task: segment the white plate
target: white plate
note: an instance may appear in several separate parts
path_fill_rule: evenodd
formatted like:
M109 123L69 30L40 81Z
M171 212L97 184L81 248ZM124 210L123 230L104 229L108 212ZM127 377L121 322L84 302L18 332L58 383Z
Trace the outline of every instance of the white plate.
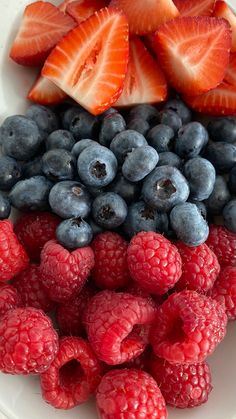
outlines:
M26 95L30 87L35 72L16 65L8 59L8 50L17 30L19 19L25 6L31 0L0 0L0 123L7 116L17 113L23 113L27 106ZM211 394L208 403L201 407L188 410L169 409L169 419L236 419L236 364L235 359L236 337L236 323L229 325L226 339L217 349L209 361L212 367L214 389ZM95 419L97 415L93 401L67 412L55 410L46 404L41 398L39 385L37 377L17 377L0 374L0 419L40 419L46 418L51 419ZM236 0L228 0L228 3L235 7ZM54 0L55 5L60 1Z

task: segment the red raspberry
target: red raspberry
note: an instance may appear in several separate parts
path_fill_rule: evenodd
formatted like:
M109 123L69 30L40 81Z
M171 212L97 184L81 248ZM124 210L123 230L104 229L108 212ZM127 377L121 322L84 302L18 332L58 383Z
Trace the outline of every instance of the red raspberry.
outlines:
M202 405L203 403L207 402L210 393L212 389L211 380L211 374L209 365L207 363L191 364L172 364L167 361L154 356L152 356L149 365L149 372L156 381L160 389L167 404L179 408L190 408Z
M229 266L222 269L219 276L216 281L213 288L210 292L210 296L215 299L221 303L225 305L225 309L229 320L236 320L236 266L234 267Z
M23 247L18 240L13 230L13 226L10 220L0 221L0 282L5 282L13 278L17 274L26 268L29 262L29 259Z
M128 264L131 276L139 285L142 288L151 293L161 295L165 293L174 286L181 276L182 271L181 267L182 263L180 255L176 247L168 240L160 234L152 232L140 232L131 241L127 251L128 259Z
M39 265L35 264L31 264L28 268L19 274L14 278L13 284L21 297L24 306L29 306L37 308L42 310L45 312L50 312L54 308L55 304L48 296L44 287L41 282L41 277L39 269Z
M34 212L26 213L20 216L16 222L14 229L16 234L18 238L24 246L28 254L32 260L39 261L41 251L45 243L50 240L55 239L55 232L58 225L61 221L59 217L54 214L49 212L44 212L36 211Z
M95 265L92 274L95 283L99 288L112 290L124 287L130 283L130 276L127 263L127 253L128 243L119 234L112 232L105 232L96 236L92 243L92 247L94 251L95 259Z
M225 313L224 308L220 303L206 296L190 290L186 290L171 295L158 309L158 313L150 334L150 340L156 355L170 362L177 363L194 363L204 361L207 356L211 354L224 337L226 333L227 317Z
M182 275L177 284L175 285L178 290L186 289L195 290L201 293L206 293L210 289L211 289L220 271L220 266L216 256L212 251L205 243L195 247L190 247L181 242L177 242L176 245L178 249L182 259Z
M110 291L102 291L94 296L89 303L84 315L84 320L89 340L98 358L110 365L115 365L130 361L141 354L144 350L148 342L148 334L149 328L141 325L149 325L154 320L156 312L155 306L147 299L125 293L117 293Z
M13 308L19 307L23 304L22 303L20 296L15 288L11 285L4 285L0 287L0 318L9 310Z
M94 255L92 249L89 247L80 248L71 252L63 247L55 241L52 240L46 243L41 253L41 258L40 271L43 285L44 285L50 297L53 301L62 302L69 300L74 295L79 293L86 281L94 264Z
M56 332L53 328L51 321L43 312L37 309L28 307L29 308L17 308L9 310L0 320L0 371L12 374L22 374L41 373L48 369L54 358L58 350L58 337Z
M228 230L224 227L219 225L211 225L209 229L209 235L206 243L216 255L221 266L236 266L236 234Z
M153 378L144 371L132 369L118 369L116 370L112 370L104 375L96 391L96 402L98 411L101 419L120 419L127 418L163 419L167 418L167 414L165 401L157 384Z
M41 375L41 384L42 394L45 401L54 407L60 409L70 409L86 401L95 390L101 379L101 366L87 341L77 337L66 337L59 340L59 350L57 355L48 370Z

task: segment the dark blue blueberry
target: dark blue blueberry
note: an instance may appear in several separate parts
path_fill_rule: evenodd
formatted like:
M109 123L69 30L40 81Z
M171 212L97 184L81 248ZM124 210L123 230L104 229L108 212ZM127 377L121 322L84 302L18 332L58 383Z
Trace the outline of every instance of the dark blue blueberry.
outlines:
M116 177L112 183L106 188L107 191L114 192L121 196L127 203L131 203L135 201L139 198L140 194L140 185L136 183L129 182L121 173L118 173Z
M117 112L116 113L112 113L105 116L103 120L100 128L99 139L100 144L101 144L108 147L115 136L126 129L126 123L122 115Z
M161 111L160 116L160 123L168 126L172 128L174 132L175 133L179 132L178 131L182 126L182 121L178 114L175 111L168 109Z
M59 243L66 248L70 249L74 249L84 247L90 244L92 240L93 236L93 232L91 226L87 222L80 218L72 218L63 221L59 224L56 230L56 237Z
M29 119L24 116L18 115L14 115L16 116L11 116L5 119L0 129L0 142L2 145L2 153L19 160L28 160L35 155L38 151L42 142L42 137L39 131L39 129L35 122Z
M129 121L130 121L135 118L141 119L148 122L148 123L152 125L156 125L159 121L160 117L159 112L153 105L147 104L142 104L132 107L132 108L129 114Z
M236 117L230 116L226 117L223 117L214 119L208 123L208 130L210 138L214 141L221 141L231 143L235 145L236 145Z
M62 218L66 219L71 218L85 218L89 215L91 208L92 199L90 194L87 189L84 185L78 182L74 181L63 181L54 185L51 190L49 196L49 201L52 211L58 215Z
M12 189L9 195L9 199L11 204L16 208L23 211L35 211L39 210L41 211L49 209L48 197L51 189L53 185L48 179L43 176L37 176L27 179L18 181L18 182Z
M193 200L202 201L208 198L211 194L213 190L216 178L216 174L214 166L207 160L198 156L187 161L184 166L184 174L188 182L190 190L190 198Z
M206 158L211 161L211 162L214 166L217 172L226 172L230 171L235 164L236 162L236 147L232 144L224 142L216 142L208 145L205 155Z
M167 101L163 109L168 109L173 111L176 112L182 121L183 124L186 124L190 122L192 118L192 114L191 110L187 107L185 103L179 99L172 99L168 101Z
M58 129L59 129L59 121L57 115L50 108L43 106L34 104L30 106L27 110L25 115L36 123L40 131L41 135L45 138L52 132Z
M119 163L122 164L124 163L126 156L136 148L149 145L143 135L135 131L131 130L125 130L114 137L110 145L110 148L115 155Z
M156 209L160 212L167 212L176 205L180 203L184 202L188 199L189 195L189 188L188 183L186 179L179 170L174 167L170 166L159 166L143 181L142 196L146 203Z
M209 232L209 228L207 223L205 219L203 218L201 213L196 205L188 202L176 205L171 211L170 216L170 222L172 228L176 234L177 238L189 246L197 246L205 242L208 236Z
M229 183L228 181L229 188L231 192L232 193L236 195L236 164L231 170L229 174Z
M109 108L101 114L100 113L99 117L101 120L105 118L106 116L111 114L118 113L117 109L110 107L112 108Z
M233 199L227 203L223 210L223 218L225 227L229 230L235 233L236 233L236 199Z
M74 145L75 144L75 140L73 136L70 131L60 129L53 132L47 137L45 141L47 150L56 149L64 149L70 151Z
M198 122L191 122L179 129L175 144L175 151L181 158L188 159L198 156L206 145L208 141L208 132L202 124Z
M158 166L164 166L166 165L173 166L180 170L181 168L182 170L183 163L181 158L176 154L172 152L161 152L163 153L159 153L159 159L157 167Z
M28 178L36 176L43 176L44 174L42 168L42 156L38 156L40 157L35 157L35 158L23 164L22 169L22 177L24 178Z
M53 149L48 151L43 155L42 160L42 168L43 172L50 180L54 181L71 180L74 178L76 169L76 160L74 156L68 151L63 149Z
M102 227L108 229L114 229L120 226L125 221L127 214L127 206L124 200L117 194L112 192L108 192L100 195L93 201L92 208L92 215L95 222Z
M77 159L82 151L86 148L92 145L96 145L99 144L95 141L90 139L84 139L77 142L76 142L71 151L71 152L76 159Z
M132 118L127 125L127 129L129 130L133 130L138 132L144 136L146 136L146 135L150 129L150 124L145 120L138 118Z
M81 179L86 185L98 188L106 186L113 181L116 175L118 166L116 158L112 151L103 146L96 144L98 145L93 145L86 148L79 155L77 164L78 168L78 172Z
M92 218L88 220L88 222L93 232L93 234L94 236L103 232L104 230L101 226L97 225Z
M160 124L152 128L148 133L147 137L146 137L149 144L150 145L159 153L159 152L163 152L170 151L171 147L172 144L171 144L175 134L172 128L166 125Z
M98 196L102 193L104 193L104 189L103 188L99 188L88 186L87 187L87 188L92 197L94 198Z
M11 208L11 206L8 197L6 196L1 192L0 193L0 220L6 219L10 216Z
M83 108L79 106L72 106L65 110L65 111L62 116L62 126L64 129L69 130L71 122L75 116L77 116L82 110L83 112Z
M91 139L96 137L96 133L98 121L97 117L96 117L92 115L86 111L82 110L81 112L81 110L72 118L69 129L73 135L76 141L83 139L91 138Z
M188 202L195 204L200 212L202 216L206 221L207 218L207 208L204 202L200 201L191 201L191 199L189 199Z
M122 173L125 178L131 182L138 182L145 178L156 166L158 162L159 158L158 154L154 148L149 146L144 146L136 148L131 152L127 156L122 166Z
M230 199L231 197L227 184L227 183L223 176L218 175L216 178L215 184L212 192L208 199L204 202L207 208L208 213L212 215L221 215L224 207Z
M17 161L13 158L6 156L0 156L0 190L4 190L5 191L9 190L19 181L22 176L22 171L21 167Z

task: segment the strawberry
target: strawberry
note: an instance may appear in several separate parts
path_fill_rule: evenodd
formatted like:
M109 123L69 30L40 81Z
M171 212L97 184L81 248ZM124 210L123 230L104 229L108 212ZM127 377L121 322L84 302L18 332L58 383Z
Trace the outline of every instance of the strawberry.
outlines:
M201 94L217 86L223 80L229 61L229 54L231 43L231 35L230 26L226 20L213 17L208 17L200 16L198 17L181 17L166 23L159 28L154 37L154 47L161 65L170 84L179 92L193 96Z
M65 0L61 3L60 3L59 7L58 5L59 10L65 13L66 13L67 6L71 3L75 1L76 0Z
M133 37L130 41L130 54L127 73L124 88L122 93L115 105L116 107L123 106L127 106L144 103L156 103L165 100L167 95L167 84L164 76L161 70L142 42L138 37Z
M107 109L117 100L121 93L123 88L125 76L127 70L129 45L128 40L128 23L124 14L120 11L108 8L104 8L94 14L74 29L59 42L46 61L42 71L42 75L48 78L91 113L95 115L100 113Z
M69 16L64 14L56 7L50 3L41 1L38 1L27 6L25 9L20 27L10 51L10 56L13 60L22 65L35 66L42 64L52 49L63 36L76 25L75 21Z
M63 101L67 96L64 92L53 83L49 80L39 75L36 80L34 84L28 94L27 98L32 101L42 105L54 105L59 103Z
M78 0L69 3L66 8L66 13L70 15L77 23L80 23L89 17L96 11L97 11L106 6L106 2L103 0Z
M174 0L174 2L180 13L181 17L186 16L201 16L199 15L207 16L211 16L213 12L215 3L215 0Z
M236 86L233 86L227 83L223 82L220 85L206 93L195 97L189 97L185 96L184 98L187 104L191 107L196 111L207 114L212 115L218 116L223 115L236 115Z
M130 32L139 35L144 35L156 31L159 26L163 23L178 16L179 14L178 10L172 0L111 0L110 6L118 8L124 11L127 17L129 22Z
M236 52L236 15L231 8L229 7L225 1L217 1L215 5L214 14L214 16L224 18L230 23L232 30L232 45L231 50L232 52Z
M231 53L230 58L229 65L226 72L224 80L225 82L230 84L236 87L236 53Z

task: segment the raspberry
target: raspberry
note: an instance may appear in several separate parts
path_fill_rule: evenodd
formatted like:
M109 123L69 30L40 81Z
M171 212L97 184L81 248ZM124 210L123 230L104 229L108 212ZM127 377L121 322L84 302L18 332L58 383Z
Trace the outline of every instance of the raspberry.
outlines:
M220 266L216 256L212 251L206 244L202 244L198 246L194 247L190 247L181 242L177 242L176 245L178 249L182 259L182 275L177 284L175 285L178 290L186 289L195 290L201 293L206 293L210 289L211 289L220 271Z
M58 337L56 331L53 329L51 321L43 312L37 309L28 307L29 308L17 308L9 310L0 320L0 371L12 374L21 374L42 373L50 366L58 350Z
M216 255L221 266L236 266L236 234L228 230L224 227L219 225L211 225L209 231L209 235L206 243Z
M218 301L223 304L224 304L227 316L229 320L236 320L236 266L234 267L229 266L222 269L214 285L214 286L210 292L210 296Z
M163 294L173 287L180 277L182 272L181 268L182 264L180 255L176 247L168 240L160 234L152 232L140 232L131 241L127 251L128 259L128 264L131 276L138 284L142 288L151 293L159 295Z
M0 318L9 310L13 308L19 307L23 304L22 303L21 299L16 289L11 285L4 285L0 286Z
M101 379L101 366L87 341L77 337L66 337L59 340L59 350L57 355L48 370L41 375L41 384L42 394L45 401L54 407L60 409L70 409L86 401L95 390Z
M142 325L149 325L154 320L156 312L155 306L147 299L136 296L126 293L116 293L112 291L102 291L94 296L89 303L84 315L84 320L89 340L93 348L99 359L111 365L115 365L130 361L141 354L144 350L148 342L148 335L149 327Z
M35 264L30 264L28 268L19 274L14 278L13 284L21 297L24 306L29 306L34 307L40 309L46 313L51 311L55 305L48 296L41 282L41 277L39 269L39 265Z
M36 212L26 213L21 215L16 222L14 229L16 234L18 238L25 248L28 254L32 260L39 261L41 251L45 243L50 240L55 239L55 234L57 226L60 222L60 218L54 214L49 212L45 212L35 211Z
M227 317L225 313L224 308L220 303L204 295L198 294L196 291L186 290L171 295L158 309L158 313L150 334L150 338L153 349L156 355L170 362L177 363L191 363L202 362L207 356L211 354L224 337L226 333Z
M167 418L167 414L165 401L157 384L153 378L150 375L143 371L134 369L120 369L116 370L112 370L104 375L96 391L96 402L98 411L101 419L119 419L128 418L163 419Z
M26 268L29 262L29 259L23 247L18 240L14 233L12 224L10 220L0 221L0 282L5 282L13 278L17 274Z
M80 248L70 252L55 241L53 240L46 243L41 253L41 258L40 271L43 285L44 285L50 297L53 301L62 302L66 301L76 294L79 293L87 279L94 264L94 255L92 249L89 247Z
M167 361L154 356L152 356L149 365L149 372L156 381L161 390L167 404L179 408L190 408L202 405L203 403L207 402L210 393L212 389L211 380L211 374L209 366L207 363L191 364L172 364Z
M94 251L95 259L95 264L92 275L96 285L100 288L114 290L114 289L124 287L130 283L130 276L127 263L127 252L128 244L119 234L112 232L105 232L97 235L92 244L92 247Z

